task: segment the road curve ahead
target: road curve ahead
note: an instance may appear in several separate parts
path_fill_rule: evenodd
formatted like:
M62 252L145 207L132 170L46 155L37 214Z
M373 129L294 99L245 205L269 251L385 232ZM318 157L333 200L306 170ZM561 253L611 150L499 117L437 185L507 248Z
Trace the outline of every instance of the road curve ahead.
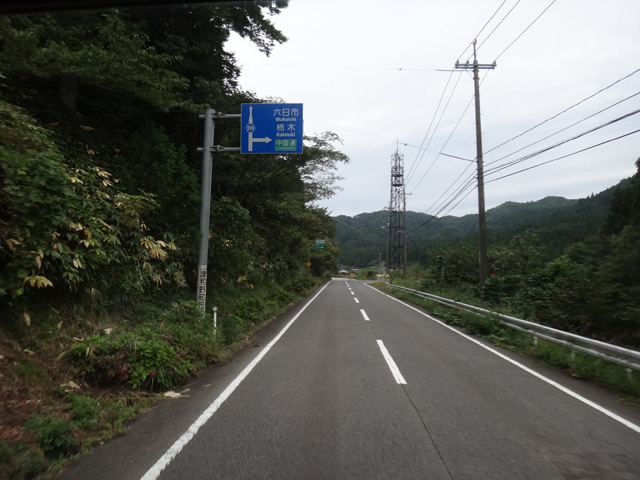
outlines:
M441 323L417 309L396 300L357 280L334 280L260 332L256 347L240 352L229 364L209 369L183 391L183 398L166 401L132 424L129 434L109 442L59 475L59 480L94 479L352 479L431 479L640 480L640 415L636 408L617 405L610 394L596 387L555 372L538 369L530 362L469 337Z

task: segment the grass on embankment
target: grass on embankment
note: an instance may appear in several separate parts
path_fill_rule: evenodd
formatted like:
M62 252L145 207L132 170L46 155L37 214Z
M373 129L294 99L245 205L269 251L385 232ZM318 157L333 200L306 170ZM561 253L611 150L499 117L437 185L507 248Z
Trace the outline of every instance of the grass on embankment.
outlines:
M287 289L274 285L261 290L235 286L223 291L212 292L211 299L217 307L217 329L214 333L212 310L203 316L195 302L163 299L150 299L119 315L95 314L77 307L68 311L41 308L11 326L11 336L0 328L0 478L9 480L50 479L67 463L110 438L126 432L126 423L155 404L166 390L176 389L190 380L208 365L223 362L238 350L251 344L251 337L265 324L323 281L309 277L306 282L298 281L295 286Z

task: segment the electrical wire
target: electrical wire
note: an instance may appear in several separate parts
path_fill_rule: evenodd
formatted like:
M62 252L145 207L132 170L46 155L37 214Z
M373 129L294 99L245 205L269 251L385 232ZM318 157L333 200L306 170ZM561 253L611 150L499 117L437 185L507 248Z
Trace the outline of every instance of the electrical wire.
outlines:
M461 121L464 117L468 109L476 96L472 96L470 100L459 119L450 135L441 149L438 155L441 155L443 150L446 146L458 127ZM468 164L460 175L440 196L428 210L432 210L438 203L446 193L450 190L469 167L472 164ZM414 186L411 193L413 193L420 184L426 176L426 172L421 178L419 182ZM486 75L481 81L481 85L487 77ZM475 159L471 161L472 163Z
M494 62L498 60L522 35L535 23L539 20L542 16L557 0L552 0L552 1L534 20L515 38L499 55L495 58Z
M481 42L479 46L477 46L476 51L477 52L482 46L492 35L497 29L512 12L515 8L520 2L522 0L518 0L513 6L494 28L485 39Z
M497 172L528 160L570 142L618 122L624 120L640 113L640 109L633 111L595 127L556 143L550 146L527 155L498 166L485 170L485 177L495 174Z
M410 231L412 233L424 228L430 228L447 215L461 203L475 188L469 189L470 181L465 186L459 190L457 194L434 215L421 224ZM490 180L485 183L490 183L519 174L550 163L555 162L598 147L624 138L640 132L640 128L635 130L618 136L578 150L562 156L554 158L526 168ZM459 197L459 200L443 215L440 214Z
M485 154L489 153L526 134L548 122L554 119L576 107L588 100L593 98L603 92L623 81L640 72L640 68L617 80L609 85L586 97L567 108L519 134L486 151Z
M490 183L530 170L546 164L560 160L592 149L621 139L640 132L640 129L635 130L619 136L599 143L562 156L522 169L518 171L507 174L488 181L485 183Z
M422 141L420 149L421 150L428 136L441 104L446 92L448 86L451 80L454 70L452 70L438 103L438 105L431 120L428 128ZM420 153L419 151L412 163L407 176L407 183L412 178L424 156L424 152L418 161ZM433 131L426 148L425 151L427 151L429 145L434 136L447 108L460 80L458 80L442 112L438 123ZM478 38L493 19L503 7L507 0L503 0L502 2L491 16L486 22L475 37ZM461 58L467 50L473 45L473 40L461 53L457 58ZM429 168L430 170L438 157L436 157ZM461 122L459 121L455 128ZM418 184L423 180L421 179ZM440 153L442 153L442 148ZM453 132L449 137L450 138Z
M435 163L440 156L440 154L444 149L447 145L451 139L465 115L469 107L474 100L474 96L472 96L470 101L467 105L459 119L443 145L440 150L440 153L435 157L430 165L427 170L416 184L411 190L411 194L420 185Z
M552 137L577 125L602 113L614 107L619 105L628 100L640 95L640 92L637 92L596 112L576 122L534 142L497 159L487 163L485 163L485 167L491 165L511 156L528 148Z
M413 163L408 175L406 182L409 183L411 179L416 172L425 155L427 150L431 143L447 109L462 77L463 76L459 76L444 107L441 113L440 117L421 156L419 151ZM442 100L442 96L436 110L436 115L434 115L427 131L421 145L421 150L428 135L432 125L437 115L437 112L440 106ZM437 155L429 168L429 171L437 159L439 155ZM451 133L449 139L457 127L457 124L452 133ZM446 145L446 142L441 149L441 152ZM446 89L443 93L443 96L446 91Z
M420 146L421 150L427 138L437 114L445 94L454 72L453 69L450 74L437 106L428 128L424 136ZM413 175L414 167L416 170L419 163L418 159L420 156L420 152L418 152L415 157L409 170L407 177L407 183Z
M507 0L503 0L502 2L493 14L487 21L474 38L474 41L478 38L491 21L498 13L504 5L505 4ZM473 41L471 41L458 57L458 59L462 58L462 57L467 50L468 49L473 45Z

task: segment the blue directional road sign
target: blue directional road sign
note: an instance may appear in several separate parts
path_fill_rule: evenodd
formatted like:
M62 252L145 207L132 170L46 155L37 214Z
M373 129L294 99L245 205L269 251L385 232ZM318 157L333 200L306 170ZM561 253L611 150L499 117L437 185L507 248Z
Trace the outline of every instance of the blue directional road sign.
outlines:
M241 153L248 154L281 154L290 153L298 154L302 153L303 143L303 104L253 104L241 104Z

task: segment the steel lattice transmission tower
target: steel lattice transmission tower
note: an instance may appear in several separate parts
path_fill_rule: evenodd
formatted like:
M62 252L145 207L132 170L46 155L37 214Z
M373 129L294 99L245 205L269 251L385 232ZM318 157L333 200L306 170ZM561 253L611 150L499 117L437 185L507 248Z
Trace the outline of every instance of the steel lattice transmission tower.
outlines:
M389 210L388 241L387 269L389 273L402 269L406 276L406 199L404 177L404 156L397 150L391 157L391 189Z

